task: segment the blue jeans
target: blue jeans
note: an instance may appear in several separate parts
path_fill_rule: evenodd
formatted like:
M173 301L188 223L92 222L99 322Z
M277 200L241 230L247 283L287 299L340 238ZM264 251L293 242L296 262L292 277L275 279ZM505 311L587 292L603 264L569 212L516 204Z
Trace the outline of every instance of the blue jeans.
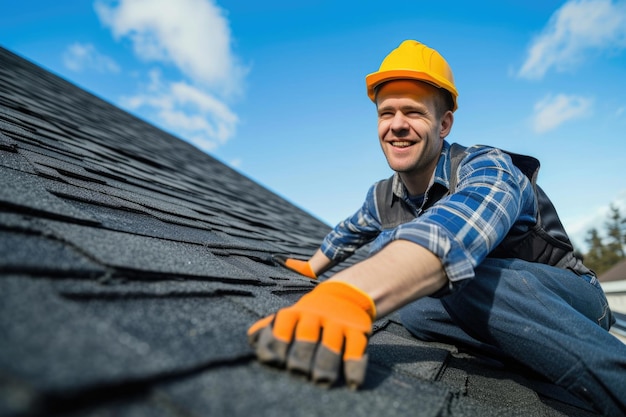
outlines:
M568 270L514 259L487 259L475 269L475 278L455 292L439 299L427 297L405 306L399 313L404 325L415 337L429 341L442 341L477 350L497 359L515 362L531 369L590 404L605 416L626 416L626 346L607 331L614 321L605 296L596 278L591 275L580 276Z

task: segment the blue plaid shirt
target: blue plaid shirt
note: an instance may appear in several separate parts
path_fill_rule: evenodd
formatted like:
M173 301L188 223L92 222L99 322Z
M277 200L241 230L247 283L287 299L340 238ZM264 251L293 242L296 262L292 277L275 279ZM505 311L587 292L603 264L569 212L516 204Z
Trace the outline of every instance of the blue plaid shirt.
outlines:
M452 286L460 281L474 277L474 268L502 241L509 231L525 232L536 223L536 200L531 182L512 162L507 154L495 148L483 146L474 146L467 149L467 154L459 165L456 191L424 210L413 203L397 173L393 176L393 192L415 209L415 219L390 230L383 230L375 198L375 183L369 190L364 204L356 213L339 224L326 236L321 247L322 252L332 260L342 260L350 256L360 247L371 242L370 254L376 253L389 243L399 239L408 240L424 247L439 257ZM449 190L450 166L450 146L445 140L440 157L429 187L423 200L427 201L434 184L440 184Z

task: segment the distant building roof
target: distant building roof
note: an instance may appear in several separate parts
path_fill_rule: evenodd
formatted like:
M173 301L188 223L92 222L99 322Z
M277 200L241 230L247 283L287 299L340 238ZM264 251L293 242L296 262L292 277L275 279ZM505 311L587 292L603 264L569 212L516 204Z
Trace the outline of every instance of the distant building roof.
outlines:
M595 416L578 400L522 369L511 369L448 345L422 342L410 337L393 314L376 322L369 349L370 364L364 388L354 392L340 385L330 390L313 385L300 377L259 364L246 340L246 330L254 321L298 299L316 284L272 263L271 254L310 256L330 229L328 225L190 145L92 95L0 47L0 415L7 416L288 416Z
M608 282L613 281L626 280L626 260L623 260L612 267L607 271L600 275L598 278L600 282Z

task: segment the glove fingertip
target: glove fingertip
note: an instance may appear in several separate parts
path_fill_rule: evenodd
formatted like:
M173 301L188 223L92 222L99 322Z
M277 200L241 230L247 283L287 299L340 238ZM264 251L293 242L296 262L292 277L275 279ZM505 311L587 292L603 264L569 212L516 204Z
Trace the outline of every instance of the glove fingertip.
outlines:
M256 354L258 359L262 362L268 364L282 367L285 363L289 344L274 337L271 327L267 326L260 331L256 348Z
M284 266L287 259L288 259L287 257L282 255L278 255L274 254L275 255L271 255L272 260L277 263L283 266Z
M327 348L323 345L318 347L315 356L313 366L312 378L315 383L321 386L330 387L337 381L341 370L341 354L333 351Z
M308 376L311 372L311 368L313 361L314 355L317 345L316 343L300 341L294 342L289 350L287 361L287 369L294 373L303 374Z
M350 389L355 390L362 385L365 379L367 369L368 357L365 353L360 359L352 359L344 361L344 373L347 385Z
M251 346L255 346L259 338L261 331L271 325L275 315L271 315L259 320L249 327L247 332L248 342Z

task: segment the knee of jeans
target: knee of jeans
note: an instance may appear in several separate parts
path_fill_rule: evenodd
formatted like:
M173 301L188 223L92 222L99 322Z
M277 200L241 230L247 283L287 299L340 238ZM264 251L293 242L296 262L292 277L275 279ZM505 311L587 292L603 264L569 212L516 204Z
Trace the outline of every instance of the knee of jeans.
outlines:
M433 339L433 334L437 333L435 330L436 324L443 320L442 314L444 310L440 304L439 300L422 299L418 302L411 303L402 308L398 311L402 324L415 337L422 340L429 340ZM436 302L440 305L439 309L435 308Z
M610 309L610 308L607 304L607 315L606 320L605 320L599 324L608 331L617 321L616 317L615 317Z
M416 338L422 340L429 340L428 334L423 328L423 324L428 320L422 320L416 319L414 315L402 309L399 313L402 325ZM418 323L422 325L420 327Z

